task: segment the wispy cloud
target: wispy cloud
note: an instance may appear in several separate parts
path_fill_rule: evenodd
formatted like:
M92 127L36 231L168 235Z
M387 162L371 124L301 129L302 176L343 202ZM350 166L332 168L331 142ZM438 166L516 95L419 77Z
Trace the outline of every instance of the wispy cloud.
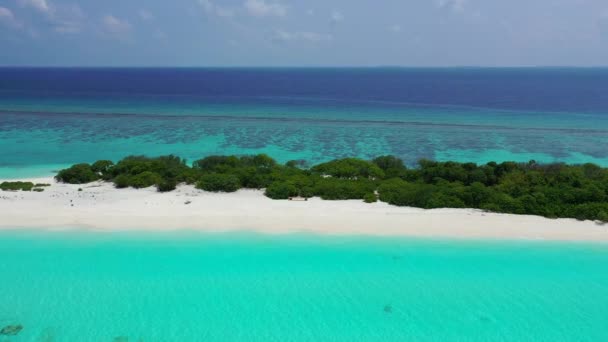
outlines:
M18 0L19 4L24 7L29 7L43 13L47 13L47 14L52 12L52 8L46 0Z
M300 32L291 32L283 30L275 30L273 38L273 41L278 42L284 43L288 42L301 41L314 43L330 41L334 38L331 35L313 32L306 31Z
M235 13L234 9L227 7L220 6L211 0L198 0L198 2L202 8L204 12L208 15L212 15L222 17L233 17Z
M395 24L389 27L389 31L396 33L398 33L402 32L402 26L398 24Z
M275 3L267 2L264 0L245 0L244 6L248 14L255 16L261 17L268 16L273 16L282 17L287 14L287 7L279 3Z
M102 17L102 22L103 30L105 34L124 41L129 40L132 27L130 23L126 20L120 19L112 15L106 15Z
M339 11L333 11L330 16L330 22L335 25L341 22L345 19L343 14Z
M62 6L57 8L53 13L50 18L52 24L55 32L59 33L68 34L73 34L81 32L85 23L86 15L78 5L72 4L74 5Z
M155 16L149 11L145 9L140 9L138 12L139 17L143 20L146 21L150 21L155 19Z
M17 0L22 7L32 9L44 17L54 32L64 34L72 34L81 32L83 28L86 16L80 7L76 4L62 4L56 5L48 0Z
M17 29L21 28L23 27L22 23L17 20L13 13L10 9L4 7L0 7L0 24L1 24L10 28Z
M435 2L437 7L440 8L446 8L458 12L464 11L466 5L468 1L469 0L436 0Z

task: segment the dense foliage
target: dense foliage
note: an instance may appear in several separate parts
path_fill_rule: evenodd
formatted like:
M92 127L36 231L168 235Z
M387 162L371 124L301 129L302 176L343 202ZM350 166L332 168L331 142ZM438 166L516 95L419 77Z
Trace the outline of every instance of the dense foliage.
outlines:
M30 182L24 182L19 181L15 182L4 182L0 183L0 190L5 191L30 191L35 187L34 183Z
M50 184L39 183L35 184L31 182L14 181L16 182L4 182L0 183L0 190L5 191L31 191L40 192L44 191L44 187L50 186Z
M93 171L92 166L89 164L83 163L74 165L70 168L59 171L55 178L61 182L75 184L82 184L92 182L100 179L100 174Z
M567 217L608 222L608 170L593 164L578 165L523 163L508 162L479 165L472 163L440 162L421 160L418 168L408 169L400 159L392 156L383 156L370 161L353 158L335 160L307 168L303 161L293 161L281 166L266 154L251 156L210 156L194 162L190 168L184 160L174 156L152 158L141 156L128 157L115 164L110 161L99 161L93 164L78 164L58 173L57 180L68 183L80 184L98 180L112 181L118 188L130 187L139 188L154 186L161 192L174 190L179 183L193 184L200 189L217 192L232 192L242 188L265 189L266 196L275 199L286 199L297 196L308 197L319 197L329 200L358 199L371 203L378 200L399 206L411 206L423 208L477 208L495 212L539 215L552 218Z

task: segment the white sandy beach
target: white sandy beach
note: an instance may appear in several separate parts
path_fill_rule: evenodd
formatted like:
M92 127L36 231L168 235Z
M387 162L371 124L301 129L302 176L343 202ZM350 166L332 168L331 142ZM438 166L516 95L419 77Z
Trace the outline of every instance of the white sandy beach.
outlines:
M248 230L258 232L276 234L296 232L307 232L321 234L355 234L385 236L407 236L441 238L585 241L608 242L608 226L589 221L582 222L571 219L547 219L539 217L488 213L471 209L444 209L428 210L393 206L383 203L366 204L361 201L325 201L315 198L305 202L272 200L265 197L262 191L244 190L229 194L208 193L185 185L170 193L158 193L155 188L141 189L115 189L112 184L100 182L83 185L58 184L51 178L28 179L36 183L51 183L43 192L14 192L0 191L0 229L31 228L60 229L71 229L75 228L107 231L126 230L165 230L192 229L211 232Z

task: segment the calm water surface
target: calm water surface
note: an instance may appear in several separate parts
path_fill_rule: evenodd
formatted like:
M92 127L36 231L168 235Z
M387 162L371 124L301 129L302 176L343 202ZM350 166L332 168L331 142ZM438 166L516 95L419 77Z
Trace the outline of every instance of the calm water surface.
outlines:
M592 162L608 167L608 74L608 69L350 69L0 69L0 177L51 175L53 170L78 162L121 158L131 154L159 155L173 153L193 160L212 154L237 154L268 153L282 162L302 158L313 163L346 156L369 158L394 153L412 166L421 158L481 162L506 160L579 163Z
M157 234L131 233L102 234L69 232L0 232L0 294L0 325L21 324L24 328L16 337L0 336L0 341L127 341L116 338L127 337L129 341L456 341L608 341L608 247L600 245L506 242L460 242L352 237L320 237L300 235L275 237L243 234L209 235L190 233Z

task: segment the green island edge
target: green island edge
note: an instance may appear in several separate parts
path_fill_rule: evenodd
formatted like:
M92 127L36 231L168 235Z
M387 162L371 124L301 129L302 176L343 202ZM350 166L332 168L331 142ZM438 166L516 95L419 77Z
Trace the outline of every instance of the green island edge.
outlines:
M369 203L380 201L399 206L407 206L427 209L442 208L471 208L501 213L535 215L551 218L570 218L608 222L608 169L593 164L569 165L561 163L541 164L531 161L527 163L505 162L483 164L420 160L416 168L408 168L400 158L388 155L369 160L350 158L338 159L312 166L300 159L280 164L266 154L248 156L208 156L189 165L186 160L173 155L156 157L130 156L118 161L100 160L92 164L80 163L58 172L55 178L59 183L84 184L100 180L111 182L118 188L144 188L155 186L161 192L173 191L180 183L193 184L199 189L214 192L233 192L243 188L264 190L267 197L278 200L282 199L319 197L325 200L362 200ZM29 182L2 182L0 190L42 191L47 184L36 184Z

